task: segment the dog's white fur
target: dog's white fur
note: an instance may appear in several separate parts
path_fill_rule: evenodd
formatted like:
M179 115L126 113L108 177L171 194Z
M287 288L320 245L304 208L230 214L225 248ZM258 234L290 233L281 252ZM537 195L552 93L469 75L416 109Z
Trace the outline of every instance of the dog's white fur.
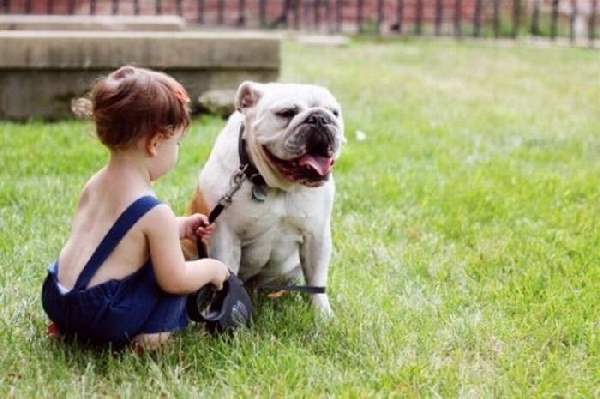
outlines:
M250 280L258 285L303 280L311 286L326 286L331 252L331 217L335 188L332 176L320 186L310 187L284 178L272 164L263 149L265 145L273 155L281 159L290 159L297 156L298 148L291 149L286 143L297 128L310 113L317 110L331 118L334 141L334 157L338 157L344 137L340 106L330 92L319 86L283 84L259 84L245 81L240 87L236 96L237 111L231 115L225 127L218 137L209 158L200 175L197 195L205 198L207 208L212 209L222 195L230 189L231 177L239 167L238 140L241 123L245 126L244 134L250 158L264 178L268 186L265 202L258 202L252 199L252 183L246 180L234 197L232 204L219 216L215 231L209 242L209 255L224 262L245 281ZM327 294L313 294L311 298L312 303L325 314L332 314ZM287 125L276 112L287 107L297 107L298 112Z

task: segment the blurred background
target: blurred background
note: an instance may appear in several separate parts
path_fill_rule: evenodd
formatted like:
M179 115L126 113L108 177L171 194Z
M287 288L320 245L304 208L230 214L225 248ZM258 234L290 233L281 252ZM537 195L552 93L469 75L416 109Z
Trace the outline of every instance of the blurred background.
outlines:
M335 33L367 33L387 35L433 35L511 38L528 35L533 37L568 38L571 42L586 41L591 45L598 34L598 0L0 0L0 14L7 15L21 14L30 15L101 15L125 16L176 15L181 17L190 28L267 29L290 29L308 32Z

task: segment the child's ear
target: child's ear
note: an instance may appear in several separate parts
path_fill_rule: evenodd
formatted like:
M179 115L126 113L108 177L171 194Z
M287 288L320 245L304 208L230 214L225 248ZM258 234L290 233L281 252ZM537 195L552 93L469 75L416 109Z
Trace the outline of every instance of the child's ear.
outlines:
M145 140L144 146L147 153L150 157L153 157L157 155L158 151L158 146L160 143L162 138L160 134L156 134L146 139Z

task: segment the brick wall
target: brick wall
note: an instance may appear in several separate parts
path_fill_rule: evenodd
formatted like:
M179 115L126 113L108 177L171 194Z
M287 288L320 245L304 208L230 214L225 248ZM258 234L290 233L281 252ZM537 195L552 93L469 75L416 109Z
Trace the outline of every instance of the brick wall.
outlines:
M134 15L136 3L140 14L153 15L160 12L164 14L180 14L191 24L198 22L200 5L203 4L203 23L209 25L219 25L219 5L223 3L223 24L234 26L238 21L240 1L245 5L245 17L249 27L258 27L260 18L260 0L217 0L164 0L160 1L150 0L120 0L116 2L109 0L0 0L0 4L4 3L4 7L0 7L0 12L4 13L8 12L12 13L57 14L68 14L72 8L75 14L97 14L108 15L112 13L113 7L117 6L117 13L123 15ZM336 16L336 4L335 0L290 0L292 10L288 21L293 25L295 19L294 10L298 10L300 25L307 27L314 26L317 19L322 24L328 20L334 25ZM352 25L358 21L359 0L343 0L342 15L342 23ZM273 22L280 16L284 8L285 0L265 0L265 17L267 22ZM367 23L377 20L378 0L363 0L363 22ZM398 0L383 0L384 24L393 24L396 20ZM403 0L403 22L410 24L417 19L417 0ZM423 22L432 23L435 17L437 0L421 0ZM476 0L459 0L460 4L461 17L465 22L473 19ZM446 23L452 23L455 14L456 0L441 0L443 18ZM488 18L492 11L492 0L483 0L482 19ZM506 0L502 2L505 9L508 5ZM299 7L293 6L298 1ZM318 7L314 6L317 1Z

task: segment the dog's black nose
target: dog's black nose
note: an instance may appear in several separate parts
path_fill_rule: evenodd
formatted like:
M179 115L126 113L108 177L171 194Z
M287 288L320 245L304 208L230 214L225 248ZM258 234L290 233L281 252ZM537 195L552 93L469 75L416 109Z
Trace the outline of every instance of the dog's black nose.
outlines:
M321 111L317 111L312 113L305 119L305 123L318 126L324 126L330 123L332 123L332 121L328 115Z
M332 135L325 131L314 129L308 137L306 145L307 147L307 153L321 156L328 157L332 155L334 151L334 139Z

